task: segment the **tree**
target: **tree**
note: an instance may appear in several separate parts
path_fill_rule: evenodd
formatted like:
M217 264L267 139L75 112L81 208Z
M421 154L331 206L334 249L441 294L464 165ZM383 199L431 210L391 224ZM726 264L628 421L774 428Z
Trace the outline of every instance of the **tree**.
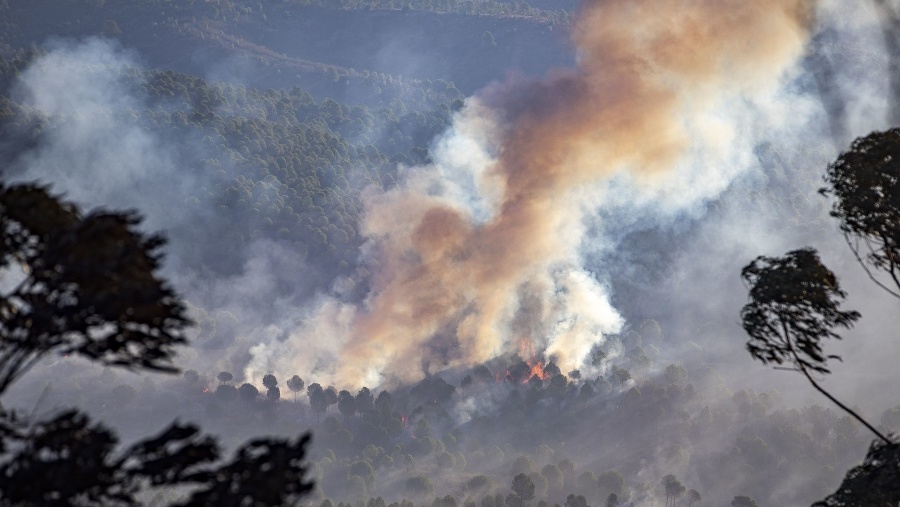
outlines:
M325 397L327 406L331 406L336 404L338 400L338 395L337 390L333 386L329 386L324 392Z
M669 506L671 498L671 504L674 505L678 497L683 494L686 488L683 485L674 475L670 474L665 476L664 476L661 482L664 488L666 496L666 505Z
M140 221L136 214L99 211L83 216L76 207L55 197L44 188L33 185L0 185L0 271L19 273L18 283L0 294L0 395L47 354L74 354L110 367L175 373L172 361L175 346L185 343L183 334L188 322L177 296L157 275L163 239L136 232ZM186 487L183 506L257 504L292 505L313 488L305 479L303 461L309 438L253 440L239 448L232 462L217 466L221 454L213 437L201 435L197 427L175 423L159 434L122 449L115 434L76 410L67 410L40 422L12 411L0 412L0 487L5 505L138 505L137 494L158 487Z
M606 501L606 507L617 507L620 505L618 497L615 493L610 493Z
M346 419L350 419L356 412L356 401L355 397L345 390L342 390L338 395L338 409Z
M758 507L755 501L749 497L745 496L735 496L732 501L730 505L734 507Z
M366 387L362 387L356 396L356 408L358 413L363 414L368 413L374 409L374 398L370 390Z
M535 488L535 484L529 475L524 473L520 473L513 478L511 489L524 503L534 498Z
M900 443L885 443L876 439L871 445L862 464L850 470L847 474L836 492L820 502L815 503L812 507L856 507L879 506L891 507L900 505L900 450Z
M826 195L832 195L836 198L830 214L839 220L841 231L855 256L868 275L875 283L895 297L900 298L900 129L895 128L884 132L874 132L853 142L849 151L843 153L827 169L825 180L829 186L819 191ZM889 288L876 278L870 270L870 266L886 272L896 286L896 290Z
M183 331L188 322L184 307L168 284L157 276L164 239L156 235L146 237L134 230L141 220L133 213L92 212L83 217L75 207L52 196L45 188L33 185L4 186L0 183L0 270L23 275L18 283L0 296L0 394L49 353L81 356L107 366L166 372L176 371L172 363L175 347L186 343Z
M269 390L277 386L278 382L276 378L273 374L269 373L264 376L262 381L264 386L268 390Z
M255 401L259 394L258 389L253 385L248 383L243 383L238 389L238 393L242 401L249 402Z
M805 376L814 388L864 425L887 444L891 441L854 411L836 399L816 382L811 373L826 374L830 372L826 364L829 359L841 359L837 356L824 354L821 342L827 338L841 339L834 329L839 327L850 328L861 315L856 311L841 311L840 305L846 294L840 287L834 274L822 264L815 249L807 248L789 252L785 257L777 258L761 256L742 269L741 276L748 285L750 302L743 307L741 314L743 327L750 337L746 347L752 356L763 363L790 364Z
M433 484L431 483L430 479L424 476L415 476L407 479L405 486L406 494L414 498L422 499L429 497L433 494L434 490Z
M316 412L317 418L317 423L319 422L319 418L321 413L325 412L328 406L325 393L320 384L314 383L307 386L307 392L311 408Z
M569 494L566 499L565 503L565 507L588 507L587 501L584 496L580 495Z
M703 499L700 494L696 489L691 489L687 491L688 507L691 507L694 503L699 502Z
M267 390L266 396L267 400L274 402L280 400L280 390L277 386L273 386Z
M233 379L233 375L229 372L225 371L221 371L217 376L217 378L220 382L225 383L229 382Z
M814 249L792 251L783 259L760 257L742 270L742 277L751 284L750 303L742 309L743 325L752 338L747 347L752 355L764 363L790 363L807 378L814 387L878 437L871 445L863 464L849 471L837 492L815 505L819 507L836 507L881 505L894 506L900 503L900 444L888 438L852 410L837 400L815 382L810 372L828 374L826 361L837 356L823 356L820 343L823 338L840 338L832 329L836 327L849 327L860 317L857 312L841 312L837 307L844 296L833 273L820 263ZM898 265L900 226L900 199L897 158L900 153L900 130L894 129L887 132L876 132L859 139L828 168L825 179L831 186L819 190L824 195L833 194L837 199L830 214L840 221L840 227L851 250L872 281L896 298L900 295L874 276L868 266L885 271L899 290ZM882 0L875 3L892 20L884 26L897 26L898 14ZM886 31L886 35L894 44L900 39ZM892 85L900 85L900 80L894 78ZM735 502L742 501L747 497L735 497Z
M229 403L234 400L238 397L238 391L233 385L223 384L216 389L216 397L225 402Z
M288 387L294 394L294 399L296 402L296 394L304 388L305 384L303 380L297 375L293 375L287 382Z

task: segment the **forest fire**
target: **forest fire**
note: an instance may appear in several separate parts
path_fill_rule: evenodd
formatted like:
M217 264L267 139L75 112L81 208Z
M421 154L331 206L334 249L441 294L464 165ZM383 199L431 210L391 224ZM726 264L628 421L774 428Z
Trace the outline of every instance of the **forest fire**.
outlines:
M543 360L522 360L517 356L513 364L504 370L499 370L495 375L496 382L508 381L514 383L526 384L533 379L536 378L541 381L548 380L556 373L558 373L558 368L551 362L545 366Z
M547 380L550 378L550 374L546 372L543 366L543 362L539 361L533 364L527 363L530 367L530 373L527 378L523 379L522 383L528 383L532 378L536 377L541 380Z

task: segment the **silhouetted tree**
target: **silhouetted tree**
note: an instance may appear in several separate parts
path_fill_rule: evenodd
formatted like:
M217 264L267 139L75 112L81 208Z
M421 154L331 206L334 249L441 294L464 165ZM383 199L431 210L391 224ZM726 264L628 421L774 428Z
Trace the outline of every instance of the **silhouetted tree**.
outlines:
M814 504L813 507L859 507L878 506L891 507L900 505L900 443L885 443L876 439L871 445L862 464L848 471L837 491L823 500Z
M687 491L687 493L688 507L691 507L694 503L701 502L702 498L699 492L695 489L691 489Z
M346 390L342 390L338 395L338 408L346 420L354 416L356 411L356 398Z
M338 400L338 394L336 389L334 386L330 386L324 390L325 397L326 401L326 406L329 407L336 404Z
M238 397L238 393L237 389L233 385L223 384L216 389L216 394L217 398L227 403L233 401Z
M606 503L606 507L618 507L620 504L618 498L618 497L615 493L611 493L607 498Z
M275 376L271 373L264 376L262 381L264 386L268 390L273 388L277 386L278 382Z
M304 381L297 375L293 375L287 382L288 387L294 394L294 401L296 401L296 397L297 393L303 389L305 385Z
M135 214L99 211L83 216L75 207L50 195L44 188L31 185L6 186L0 182L0 272L14 271L23 275L16 285L0 292L0 395L40 359L50 353L73 354L112 367L175 373L172 361L175 346L185 343L183 333L188 321L176 296L157 275L162 239L157 236L146 237L136 231L140 220ZM64 411L47 420L37 421L5 409L0 412L0 488L3 505L138 505L137 494L155 487L182 487L187 499L179 505L292 505L311 490L303 464L308 435L295 440L263 439L252 441L239 448L233 461L217 466L219 451L215 441L190 425L174 424L158 435L121 449L114 433L75 410Z
M258 397L259 393L258 389L253 385L248 383L244 383L238 388L238 392L239 396L243 401L248 402L254 401Z
M670 505L670 498L673 505L678 497L683 494L686 488L683 485L674 475L671 474L664 476L661 482L664 488L666 496L666 505Z
M229 372L225 371L221 371L217 376L217 378L220 382L225 383L229 382L233 379L233 375Z
M747 346L751 355L765 364L791 364L820 392L886 442L891 442L875 428L854 411L836 399L817 383L810 372L828 374L827 359L841 359L837 356L824 354L821 343L824 338L841 338L833 329L840 327L849 328L861 316L857 311L840 311L840 305L846 294L842 291L834 274L821 263L815 250L808 248L789 252L785 257L777 258L761 256L742 269L741 276L750 288L750 301L741 311L743 329L751 336Z
M569 494L566 499L565 503L565 507L589 507L586 499L584 496L580 495Z
M524 503L534 498L535 490L535 484L529 475L524 473L518 473L513 479L511 487L512 490Z
M374 403L374 407L383 418L389 417L393 413L394 403L393 397L388 390L382 390L379 394Z
M280 400L280 389L276 386L267 389L266 396L267 400L274 402Z
M374 398L370 391L367 387L362 387L356 396L356 408L359 413L362 414L368 413L374 409Z
M855 140L848 151L843 153L828 168L825 179L829 186L820 190L824 194L832 195L836 198L830 214L839 220L840 228L857 259L873 281L894 296L900 298L900 129L895 128L884 132L875 132ZM889 288L876 278L870 270L870 266L886 272L897 289Z
M730 505L734 507L758 507L755 501L749 497L745 496L735 496L732 501Z
M23 274L18 283L0 294L0 396L14 382L47 354L76 355L109 366L165 372L176 372L171 360L176 346L186 344L183 329L188 322L183 305L165 282L156 276L164 240L159 236L146 237L134 231L140 220L134 213L94 212L84 216L73 206L50 195L45 188L33 185L7 186L0 184L0 270Z
M320 384L314 383L307 386L307 392L311 408L316 412L317 418L317 424L319 421L320 414L326 411L328 406L325 393Z

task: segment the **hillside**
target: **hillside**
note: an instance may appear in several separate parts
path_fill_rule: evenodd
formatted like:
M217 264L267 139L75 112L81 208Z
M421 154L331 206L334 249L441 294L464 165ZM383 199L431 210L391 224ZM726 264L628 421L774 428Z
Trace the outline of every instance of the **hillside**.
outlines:
M675 2L685 13L668 12L649 0L576 4L573 0L56 0L0 1L0 168L4 182L37 181L84 209L136 210L144 232L161 232L168 241L161 273L181 296L192 325L174 376L158 377L103 368L66 356L40 362L2 404L41 418L73 404L112 427L128 443L177 419L201 423L230 450L259 435L293 436L310 430L309 474L317 484L305 507L596 507L808 505L834 492L847 470L862 460L872 439L863 426L816 395L798 376L752 366L738 317L748 297L740 269L755 257L813 245L836 271L853 307L870 317L824 348L845 358L828 386L885 433L900 431L900 407L890 386L897 352L895 302L875 292L829 213L833 199L817 195L823 172L854 136L885 127L890 96L881 89L892 66L872 22L820 7L815 20L781 2L741 4L726 12L703 2ZM177 504L183 489L153 491L146 504Z

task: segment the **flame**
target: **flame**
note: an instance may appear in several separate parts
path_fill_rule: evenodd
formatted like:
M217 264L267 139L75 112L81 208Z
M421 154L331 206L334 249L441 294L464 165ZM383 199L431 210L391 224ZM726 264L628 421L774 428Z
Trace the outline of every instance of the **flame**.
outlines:
M543 361L538 361L534 363L526 362L530 368L530 374L521 382L524 384L529 382L531 378L536 377L541 380L546 380L550 378L550 375L544 371L543 365Z
M207 393L209 392L209 388L207 386L205 389L204 387L203 393Z

